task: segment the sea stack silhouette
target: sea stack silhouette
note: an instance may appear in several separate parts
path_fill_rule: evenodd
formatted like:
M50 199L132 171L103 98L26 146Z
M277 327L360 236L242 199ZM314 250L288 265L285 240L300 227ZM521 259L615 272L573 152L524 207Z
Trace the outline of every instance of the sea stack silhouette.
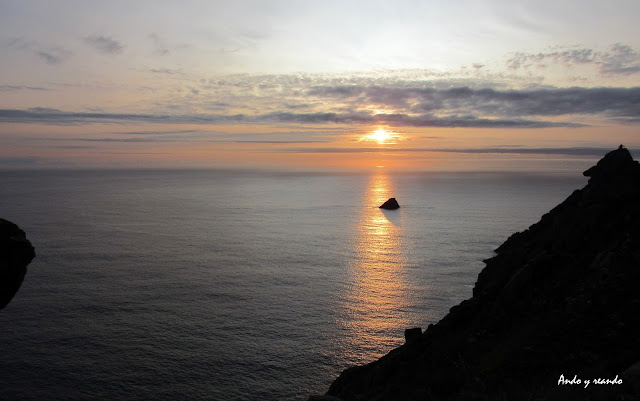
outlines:
M396 199L397 198L390 198L380 206L379 207L379 208L389 210L394 210L399 208L400 207Z
M26 237L25 233L18 226L11 222L4 219L0 218L0 309L3 309L11 300L20 288L27 270L28 264L32 261L35 256L35 251L32 245Z
M640 393L640 166L622 145L618 149L608 153L593 167L583 173L590 178L585 188L577 190L528 229L511 235L495 252L479 275L471 298L453 307L443 319L400 347L374 362L345 370L331 385L326 395L309 398L319 400L587 400L631 400Z

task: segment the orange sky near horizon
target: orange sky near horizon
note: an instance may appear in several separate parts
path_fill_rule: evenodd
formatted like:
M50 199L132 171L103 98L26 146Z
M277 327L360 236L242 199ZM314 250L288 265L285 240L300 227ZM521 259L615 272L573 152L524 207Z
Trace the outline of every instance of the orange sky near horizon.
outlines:
M324 2L193 1L171 2L84 2L31 0L0 5L0 169L97 168L218 168L355 169L384 168L411 170L574 170L622 144L633 150L640 148L640 3L621 0L604 3L591 0L556 2L542 0L528 4L491 0L483 3L429 2L405 0L375 4L328 0ZM386 130L391 138L383 141L370 136Z
M601 127L527 129L463 128L390 128L386 126L365 126L333 125L322 127L302 127L294 125L264 125L124 124L55 125L15 123L0 125L0 134L5 145L0 150L0 157L19 159L39 155L29 168L249 168L329 170L346 170L378 168L413 171L418 170L472 171L483 170L579 170L587 167L601 156L594 155L544 153L546 148L614 148L621 143L631 148L638 146L636 128L626 126L613 128ZM371 137L385 131L392 136L382 140ZM538 152L518 153L518 148L542 150Z

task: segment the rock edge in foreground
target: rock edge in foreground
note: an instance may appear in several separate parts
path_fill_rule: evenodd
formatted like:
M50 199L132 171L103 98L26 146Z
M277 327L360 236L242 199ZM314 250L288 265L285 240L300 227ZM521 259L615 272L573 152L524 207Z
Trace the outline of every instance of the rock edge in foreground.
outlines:
M0 309L3 309L8 304L18 291L24 279L27 269L28 264L32 261L35 256L35 252L34 248L27 238L24 232L15 224L7 220L0 218Z

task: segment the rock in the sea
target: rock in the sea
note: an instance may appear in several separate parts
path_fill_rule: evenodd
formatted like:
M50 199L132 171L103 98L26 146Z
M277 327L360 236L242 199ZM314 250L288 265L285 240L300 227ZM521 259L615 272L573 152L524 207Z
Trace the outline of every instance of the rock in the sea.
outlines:
M35 256L35 252L33 247L26 237L24 232L18 226L11 222L0 218L0 309L4 308L11 300L17 292L21 285L27 270L27 266Z
M584 174L592 178L583 189L577 190L524 232L514 234L496 250L496 255L485 261L486 266L480 273L471 298L452 308L449 314L414 340L392 351L377 361L345 370L332 384L327 394L342 400L510 400L529 399L552 400L631 400L638 395L640 375L635 374L640 356L640 166L623 146L608 154Z
M378 207L380 208L390 210L394 210L399 208L400 207L396 199L394 198L390 198L380 206Z

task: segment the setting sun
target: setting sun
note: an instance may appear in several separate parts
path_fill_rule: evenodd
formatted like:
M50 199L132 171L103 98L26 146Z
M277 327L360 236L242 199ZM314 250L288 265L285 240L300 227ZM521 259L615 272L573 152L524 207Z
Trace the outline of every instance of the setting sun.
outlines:
M371 139L375 140L379 143L384 143L390 139L391 139L391 134L385 130L379 129L374 132L374 133L370 135Z
M380 144L390 144L394 143L399 137L397 133L385 130L386 129L377 129L377 130L369 134L362 138L362 140L369 141L374 141Z

